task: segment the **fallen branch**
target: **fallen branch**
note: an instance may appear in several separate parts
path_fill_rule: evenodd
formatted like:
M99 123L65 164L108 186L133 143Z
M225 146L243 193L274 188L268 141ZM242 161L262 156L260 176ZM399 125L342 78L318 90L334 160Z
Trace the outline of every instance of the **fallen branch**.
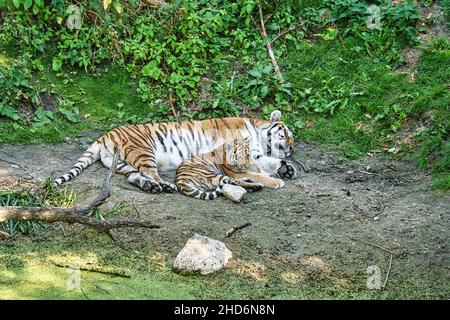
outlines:
M271 42L267 37L264 20L262 12L262 8L260 4L258 4L259 12L260 19L261 29L259 30L262 37L266 42L266 44L267 50L276 74L281 82L283 79L282 74L275 57Z
M333 195L329 193L323 193L321 194L314 194L313 196L317 198L324 197L330 197Z
M103 203L110 195L110 181L115 172L117 165L119 154L116 150L112 165L104 181L102 191L91 203L84 207L78 208L38 207L31 207L9 206L0 207L0 222L9 221L42 221L48 223L60 222L77 223L96 228L108 233L112 237L110 230L121 228L131 228L140 227L152 229L156 229L160 226L144 221L126 220L122 221L118 220L99 220L89 217L88 214Z
M392 265L393 258L394 254L391 249L385 247L377 244L360 239L352 238L350 237L351 240L363 242L364 243L380 249L390 254L390 258L385 280L381 288L385 288L387 284L389 277Z
M252 224L249 221L245 221L235 226L226 232L226 234L223 240L224 240L230 237L237 231L245 228L246 227L250 226Z
M370 172L362 170L358 170L356 171L363 174L372 175L376 175L377 173Z
M385 288L387 284L389 277L392 265L393 258L393 254L391 251L390 255L390 259L388 269L385 280L382 286L382 288Z
M92 265L79 265L75 263L72 263L62 262L51 259L50 262L54 265L60 267L66 268L77 269L84 271L94 272L99 273L113 275L127 278L131 277L130 274L129 270L123 269L114 269L110 267L104 267Z

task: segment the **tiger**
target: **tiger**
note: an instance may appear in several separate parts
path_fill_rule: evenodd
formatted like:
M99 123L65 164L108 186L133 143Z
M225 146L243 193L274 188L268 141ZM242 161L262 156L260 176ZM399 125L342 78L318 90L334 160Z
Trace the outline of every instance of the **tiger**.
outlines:
M233 141L236 137L249 138L252 149L264 154L255 162L262 168L271 175L277 175L281 178L295 178L297 174L295 168L289 161L284 160L291 155L294 149L294 141L293 134L281 120L281 113L278 109L270 114L270 120L262 120L254 118L248 118L230 117L202 120L153 124L128 125L115 128L97 139L82 155L67 173L54 180L54 185L58 187L74 178L94 162L100 160L105 167L111 168L113 160L114 151L116 147L119 153L119 160L115 172L127 176L128 182L146 192L152 193L169 192L177 192L176 185L165 181L159 176L159 172L174 170L185 160L201 154L210 152L227 141Z
M238 185L250 191L256 191L266 187L277 189L284 187L284 181L280 179L276 179L271 177L257 166L255 162L261 155L257 151L250 149L249 137L226 142L214 150L209 153L196 156L182 162L176 171L176 176L175 180L178 191L182 194L199 199L207 200L211 200L215 199L221 195L224 184Z

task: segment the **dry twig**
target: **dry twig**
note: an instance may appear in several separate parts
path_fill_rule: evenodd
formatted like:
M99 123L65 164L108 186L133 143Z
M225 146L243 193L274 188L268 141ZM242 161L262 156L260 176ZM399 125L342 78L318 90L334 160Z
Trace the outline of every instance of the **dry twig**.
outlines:
M50 261L53 265L64 268L68 268L77 269L85 271L93 272L111 275L129 278L130 274L129 270L121 269L114 269L110 267L104 267L85 264L87 265L82 265L74 264L58 261L51 259Z
M281 32L270 41L272 43L278 39L279 38L285 35L290 32L295 30L299 28L303 25L303 23L299 23L299 24L293 27L288 29Z
M91 203L84 207L78 208L38 207L31 207L9 206L0 207L0 222L7 221L42 221L48 223L60 222L77 223L96 228L108 233L110 235L110 230L121 228L131 228L140 227L154 229L159 228L159 226L145 221L126 220L122 221L118 220L99 220L89 217L87 214L102 204L110 195L110 181L115 172L117 165L119 153L115 152L113 163L104 181L102 191Z
M385 247L377 244L360 239L352 238L350 237L351 240L363 242L364 243L380 249L390 254L390 258L385 280L382 286L382 288L385 288L387 284L389 277L392 265L393 258L394 254L391 249Z
M241 223L237 225L236 225L232 228L227 231L225 236L224 239L224 240L230 237L237 231L245 228L246 227L250 226L252 224L248 221L245 221Z
M271 43L271 41L267 39L267 35L265 27L264 21L261 4L258 4L259 14L260 19L261 29L259 30L262 37L266 42L266 44L267 50L273 66L275 72L280 80L283 80L282 74L275 57Z

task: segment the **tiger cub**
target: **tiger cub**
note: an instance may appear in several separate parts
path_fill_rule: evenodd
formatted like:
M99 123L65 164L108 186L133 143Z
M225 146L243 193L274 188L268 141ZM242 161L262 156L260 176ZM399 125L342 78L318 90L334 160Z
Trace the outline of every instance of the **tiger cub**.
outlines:
M193 157L182 162L176 171L176 185L179 192L185 195L200 199L212 200L217 198L221 193L223 186L226 184L238 185L250 191L256 191L261 189L265 186L276 189L280 188L284 186L284 182L280 179L271 178L270 175L262 171L256 164L254 160L261 156L252 154L250 147L250 140L248 138L231 141L223 144L211 152Z

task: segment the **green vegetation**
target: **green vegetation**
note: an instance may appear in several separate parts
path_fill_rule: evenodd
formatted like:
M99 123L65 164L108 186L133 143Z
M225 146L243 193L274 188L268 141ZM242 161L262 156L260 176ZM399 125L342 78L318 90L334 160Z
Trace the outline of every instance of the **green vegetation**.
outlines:
M0 271L0 294L3 299L181 299L409 299L445 299L448 295L448 289L445 282L445 270L440 267L418 267L410 270L401 263L397 263L390 276L387 290L371 290L366 287L367 276L364 264L349 275L335 270L331 274L317 270L307 273L295 263L286 263L261 261L256 258L235 261L219 273L208 276L185 276L174 273L171 269L170 257L148 244L135 248L121 249L105 235L84 227L77 227L66 237L56 229L50 234L51 229L43 230L40 234L41 241L23 236L12 245L3 244L0 253ZM107 265L109 269L122 270L129 270L130 279L95 272L81 271L80 290L67 288L68 279L73 273L68 269L55 266L51 261L56 261L100 268ZM429 283L434 283L433 288L429 288Z
M40 188L14 190L10 191L0 191L0 206L11 206L40 207L44 206L67 207L72 206L76 196L70 191L66 189L58 190L53 186L52 181L49 179L44 182ZM40 230L47 227L48 225L40 222L26 221L7 221L0 223L0 231L5 231L11 238L20 234L35 234Z
M388 0L290 0L284 1L258 0L187 0L167 1L167 6L152 8L138 0L86 1L54 0L0 0L0 143L58 143L69 137L90 130L106 131L116 126L127 124L246 115L266 118L273 109L282 109L286 121L300 140L337 145L345 158L354 159L378 151L416 158L418 168L433 173L436 189L450 190L449 102L450 98L450 41L443 35L423 43L418 40L437 24L444 29L449 27L450 0L401 1L395 6ZM80 226L68 237L57 235L57 230L44 224L27 222L0 223L0 230L17 239L10 247L7 240L0 253L0 291L1 298L90 298L227 299L380 298L446 298L445 270L426 267L409 270L399 264L391 274L388 290L367 290L365 273L335 275L314 280L291 264L266 266L256 259L209 277L187 277L174 274L163 252L157 252L147 244L141 248L125 251L95 231ZM75 196L66 190L59 192L48 183L41 189L0 192L0 205L71 206ZM91 272L82 272L82 292L66 290L67 270L51 265L50 259L78 261L129 269L132 277L127 280ZM283 82L275 74L260 32L259 1L262 5L265 26L283 75ZM381 14L381 29L367 27L369 4L377 4ZM443 17L424 18L420 10L438 5L442 9ZM123 210L123 203L106 213L97 210L92 214L98 218ZM408 60L405 51L409 48L417 48L418 59ZM32 239L38 230L41 239L49 236L51 242ZM437 287L426 291L427 280Z
M3 0L0 4L1 11L0 56L0 142L16 143L61 142L65 137L96 128L105 131L115 126L126 124L228 116L236 116L243 113L263 117L277 107L285 112L285 120L292 128L299 139L339 145L347 158L357 158L370 151L407 151L417 157L419 167L436 175L436 187L448 189L448 160L449 40L443 37L434 39L430 44L420 46L418 39L427 29L417 22L422 19L419 8L408 0L392 5L390 1L360 1L338 0L310 1L264 1L262 5L268 38L273 40L273 47L284 76L282 83L275 75L260 34L258 2L253 0L225 1L177 1L158 9L132 1L89 1L74 9L71 1L57 0L51 2L24 0L13 1ZM368 29L368 4L377 4L381 13L381 29ZM418 46L424 54L411 65L405 59L404 48ZM440 2L444 15L448 14L449 3L445 0ZM414 77L412 81L398 71L403 69ZM421 7L430 7L433 1L421 1ZM82 23L78 26L77 9ZM436 22L433 17L426 25Z
M300 138L341 145L347 157L354 158L381 147L389 149L397 145L396 134L427 112L431 113L432 123L414 139L414 146L419 146L419 165L436 173L448 172L448 159L444 157L448 138L448 114L449 42L442 37L426 48L417 66L412 66L418 80L412 84L394 69L405 63L401 50L418 44L420 11L409 0L393 6L389 1L378 1L383 26L380 30L367 28L368 2L342 0L283 2L265 2L263 6L269 38L273 38L282 31L298 27L273 42L286 81L280 82L274 74L263 41L258 32L258 9L256 1L242 0L235 3L216 1L180 1L159 9L139 6L138 1L124 2L88 2L80 7L82 22L79 30L67 28L67 23L76 26L76 12L68 8L70 1L53 1L51 6L39 1L1 1L3 7L0 85L1 94L0 113L4 119L0 124L1 141L33 143L39 141L58 142L68 136L94 128L105 130L121 124L175 120L174 111L181 119L238 115L244 112L265 115L276 107L291 114L285 119ZM50 108L43 98L51 96L56 107ZM442 0L444 11L448 9L448 3Z

